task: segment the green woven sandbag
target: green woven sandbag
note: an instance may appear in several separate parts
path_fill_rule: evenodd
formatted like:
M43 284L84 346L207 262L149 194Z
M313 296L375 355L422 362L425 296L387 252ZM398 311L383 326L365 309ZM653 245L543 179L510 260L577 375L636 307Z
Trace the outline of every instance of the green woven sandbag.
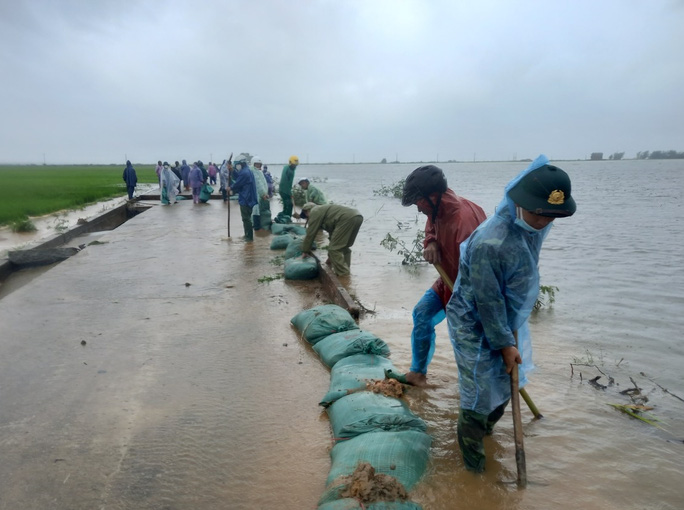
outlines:
M360 462L367 462L374 468L376 473L380 473L395 477L409 492L423 475L427 465L431 441L431 437L423 432L409 430L394 432L372 432L359 435L351 439L337 443L331 451L332 466L325 485L331 486L340 476L348 476L352 474Z
M298 257L302 256L302 246L304 239L302 238L295 238L287 245L284 256L286 260L287 259Z
M293 224L287 224L273 223L271 230L274 235L278 235L286 233L290 233L302 236L306 234L306 228L302 226Z
M300 332L306 341L313 345L329 335L343 331L360 329L348 311L337 305L331 304L320 305L301 312L294 316L291 320L292 325Z
M313 347L321 359L327 366L332 368L340 359L357 354L375 354L386 357L390 356L390 350L386 343L373 334L369 332L361 330L353 330L332 334L319 342Z
M285 225L288 229L288 231L296 235L305 236L307 232L306 228L304 226L292 224L293 225Z
M319 273L319 267L316 259L312 257L304 257L300 256L292 258L288 258L284 263L284 276L286 280L308 280L316 278Z
M276 235L280 235L286 233L285 226L287 225L276 223L275 223L271 226L271 230L272 234Z
M368 354L357 354L342 359L335 364L331 371L331 379L328 393L324 396L319 405L327 407L340 398L346 395L352 390L364 389L370 380L383 380L385 377L385 369L393 369L392 362L387 358L380 356Z
M339 399L327 408L335 440L348 439L364 433L382 430L387 431L412 430L425 432L426 424L421 418L412 413L405 403L399 399L393 398L367 391L350 394Z
M369 503L362 505L358 500L351 498L345 498L324 503L318 506L318 510L422 510L421 506L415 503L408 501L403 502L399 501L390 502L388 501L382 501L373 503Z
M272 239L270 247L271 250L281 250L286 249L289 244L297 237L291 234L283 234L281 235L275 235Z

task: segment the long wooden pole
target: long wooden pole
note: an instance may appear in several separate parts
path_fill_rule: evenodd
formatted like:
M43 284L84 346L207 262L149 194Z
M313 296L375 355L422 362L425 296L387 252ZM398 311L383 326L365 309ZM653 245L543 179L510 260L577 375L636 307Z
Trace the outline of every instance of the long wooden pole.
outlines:
M230 195L226 189L226 196L228 197L227 204L227 237L229 238L231 237L230 230L231 210L230 199ZM226 188L230 186L230 171L228 171L228 175L226 184ZM227 163L229 166L232 162L233 153L231 152L230 156Z
M521 395L536 419L540 419L544 417L543 416L538 409L525 389L523 388L519 390L520 395ZM449 289L453 291L453 283L442 266L438 263L433 264L440 275L442 279Z
M514 438L516 451L515 455L518 475L517 482L519 487L526 487L527 483L526 464L523 436L522 420L520 407L519 378L518 366L515 362L511 372L510 382L511 380L511 402L513 419L514 433ZM516 342L517 349L517 331L513 331Z

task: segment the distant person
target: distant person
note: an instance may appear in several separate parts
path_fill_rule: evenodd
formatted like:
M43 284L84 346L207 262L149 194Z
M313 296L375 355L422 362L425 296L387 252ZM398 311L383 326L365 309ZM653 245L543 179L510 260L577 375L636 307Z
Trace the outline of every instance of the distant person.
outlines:
M223 201L225 202L229 200L228 194L229 180L230 176L231 164L228 160L224 159L222 164L219 169L219 173L220 193L221 191Z
M185 159L182 160L181 171L181 178L183 182L184 190L186 191L190 190L189 180L189 176L191 168L190 167L187 163Z
M177 196L179 180L172 170L168 162L164 162L161 173L160 182L161 193L160 194L160 200L163 205L174 205Z
M235 180L232 185L228 190L238 194L238 203L239 203L244 233L244 240L248 242L253 241L253 233L252 214L254 206L257 205L258 201L254 176L245 159L240 159L235 162L234 169L234 174Z
M350 274L351 256L351 247L354 243L363 221L363 216L355 209L340 205L332 204L318 205L311 202L304 204L302 209L307 215L307 232L302 245L302 252L306 255L310 255L313 242L318 231L322 229L329 233L328 260L335 274L339 276L346 276Z
M427 216L423 246L423 257L429 264L440 264L452 283L457 278L460 252L459 246L486 217L485 211L476 204L455 194L447 185L447 181L442 170L434 165L426 165L415 169L406 178L403 190L402 206L416 205L419 211ZM444 320L446 306L451 296L452 292L440 276L418 301L413 310L413 329L411 337L412 349L412 361L410 370L406 375L406 381L410 384L424 387L427 383L427 368L434 354L436 337L435 326Z
M202 172L199 166L195 162L191 168L189 174L189 185L191 189L193 198L193 204L200 204L200 195L201 191L204 181Z
M129 160L126 161L126 166L123 172L123 180L125 181L129 200L133 199L134 192L137 185L137 176L136 172L134 168Z
M296 169L299 163L299 160L297 156L291 156L289 159L289 163L283 167L281 178L279 184L279 193L283 202L283 210L276 217L274 221L277 223L291 223L291 219L293 207L292 196L292 188Z
M217 168L214 164L213 162L209 162L209 164L207 170L210 184L215 185L217 181L216 177L217 177L218 172Z
M262 170L262 160L256 156L252 158L252 170L255 180L258 203L255 207L253 218L253 230L270 229L271 223L270 198L268 194L268 184Z
M306 177L304 177L299 180L298 184L305 192L305 202L312 202L318 205L322 205L327 203L325 196L322 191L315 186L311 184L309 179Z
M174 165L171 169L176 177L178 178L178 185L177 189L179 195L181 192L181 188L182 174L180 164L177 160Z
M458 368L460 399L457 427L458 441L466 468L479 473L485 469L485 460L483 440L503 414L511 395L510 373L516 364L520 364L519 387L524 387L527 382L526 375L533 367L531 341L527 322L539 293L539 257L541 248L555 218L572 216L577 207L571 193L571 180L561 168L550 165L547 156L541 155L506 186L503 198L494 215L481 224L462 245L459 270L452 297L446 308L447 321Z
M269 171L267 165L263 165L263 171L268 187L268 192L269 198L272 198L274 194L274 183L272 175Z
M155 170L158 180L159 184L160 183L161 177L161 173L163 169L163 165L161 160L159 160L156 166Z
M202 174L203 183L207 183L209 177L208 172L205 168L202 161L198 160L196 163Z

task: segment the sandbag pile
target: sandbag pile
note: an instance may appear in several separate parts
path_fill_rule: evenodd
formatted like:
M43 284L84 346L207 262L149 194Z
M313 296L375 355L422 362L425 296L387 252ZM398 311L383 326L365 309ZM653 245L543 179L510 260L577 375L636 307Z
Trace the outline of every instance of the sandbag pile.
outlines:
M306 229L300 225L282 224L274 223L272 226L273 237L270 246L271 250L285 250L284 275L285 279L294 280L305 280L314 279L318 276L319 270L318 264L315 258L311 257L303 257L302 248L303 238L299 236L306 234Z
M385 342L371 333L360 329L349 313L338 305L328 304L302 311L291 319L292 324L331 370L330 387L320 403L325 408L330 419L335 446L331 450L332 466L326 482L326 489L319 501L318 510L420 510L421 506L407 500L407 494L423 475L427 466L431 438L426 432L426 424L400 400L401 385L398 381L385 378L385 370L393 370L389 349Z

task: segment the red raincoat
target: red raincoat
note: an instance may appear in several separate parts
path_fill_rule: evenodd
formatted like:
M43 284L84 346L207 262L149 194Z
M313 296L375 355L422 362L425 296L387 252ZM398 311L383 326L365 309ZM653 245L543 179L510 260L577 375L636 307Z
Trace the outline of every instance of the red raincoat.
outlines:
M440 254L442 267L454 283L458 273L460 250L460 243L467 239L477 226L486 219L486 215L481 207L465 198L458 196L450 188L442 195L437 216L434 223L429 215L425 228L424 249L430 242L437 242ZM441 298L444 308L451 297L451 292L440 276L431 287Z

